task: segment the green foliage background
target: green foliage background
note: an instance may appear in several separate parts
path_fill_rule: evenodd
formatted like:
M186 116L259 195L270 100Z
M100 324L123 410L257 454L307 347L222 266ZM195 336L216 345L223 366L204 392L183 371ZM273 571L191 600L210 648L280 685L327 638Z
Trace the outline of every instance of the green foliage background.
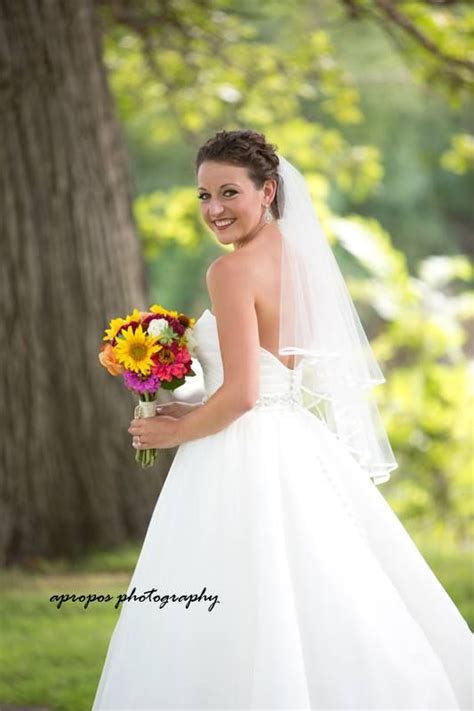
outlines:
M122 25L113 25L107 36L105 58L130 153L135 195L134 212L150 270L153 300L198 315L208 304L204 276L208 263L223 250L201 221L195 187L194 158L198 146L217 130L246 127L259 130L305 173L324 226L345 275L388 381L376 394L400 465L383 489L401 518L434 539L468 547L472 544L472 414L473 368L469 361L473 311L471 250L474 218L471 203L474 158L468 118L473 106L470 76L455 77L438 58L412 42L399 49L369 14L371 3L353 3L362 11L356 23L348 19L338 3L300 1L291 7L270 1L255 9L251 4L212 3L208 12L189 4L184 20L194 31L186 35L186 52L180 35L152 29L145 37ZM404 3L405 12L451 57L473 57L472 10L423 9L416 3Z
M296 0L292 3L219 0L120 3L103 0L100 4L104 33L106 67L130 155L135 219L151 276L151 301L198 316L209 303L204 278L207 266L223 249L200 221L193 159L199 146L219 129L251 127L259 131L305 174L317 209L387 380L375 392L399 466L381 490L474 630L473 549L473 405L474 383L473 210L474 140L472 133L474 66L474 8L468 3L397 2L397 9L418 29L422 42L390 23L374 0ZM117 612L104 606L86 611L72 607L59 611L44 605L49 595L60 592L123 591L127 587L142 541L120 552L92 554L82 561L38 561L35 574L12 570L1 579L3 644L0 653L4 672L0 687L0 699L22 706L36 704L71 711L90 707Z

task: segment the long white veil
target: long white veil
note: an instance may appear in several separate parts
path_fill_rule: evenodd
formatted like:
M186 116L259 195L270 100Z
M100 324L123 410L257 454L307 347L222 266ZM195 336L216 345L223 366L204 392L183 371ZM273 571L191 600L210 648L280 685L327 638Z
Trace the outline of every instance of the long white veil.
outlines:
M385 378L373 353L336 260L315 212L306 182L300 172L279 154L279 182L277 194L280 216L277 223L283 238L282 247L279 352L283 355L294 354L295 366L302 368L302 385L306 407L319 414L333 432L343 442L375 484L380 484L390 479L390 471L398 467L377 406L373 400L371 390L374 385L385 382Z

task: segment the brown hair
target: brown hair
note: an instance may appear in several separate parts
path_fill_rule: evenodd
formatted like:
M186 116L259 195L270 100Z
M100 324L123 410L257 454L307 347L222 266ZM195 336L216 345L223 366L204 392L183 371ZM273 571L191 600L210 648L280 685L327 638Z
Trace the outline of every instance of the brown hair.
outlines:
M198 150L195 168L196 174L202 162L208 160L223 163L229 163L247 168L248 175L257 189L261 189L267 179L275 179L278 187L279 177L278 172L279 159L276 154L277 146L267 143L264 135L249 129L241 129L231 131L221 130L212 137ZM276 190L274 198L270 206L271 213L276 220L280 217Z

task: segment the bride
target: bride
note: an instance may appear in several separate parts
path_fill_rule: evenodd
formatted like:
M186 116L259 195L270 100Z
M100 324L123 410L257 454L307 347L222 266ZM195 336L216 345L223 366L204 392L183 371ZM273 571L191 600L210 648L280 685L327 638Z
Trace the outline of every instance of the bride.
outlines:
M201 404L170 403L161 407L154 418L132 420L129 430L136 448L166 448L179 446L154 511L109 647L92 710L195 709L282 709L427 711L472 709L472 633L453 602L378 489L397 465L370 390L384 381L331 250L319 224L303 176L259 134L250 130L220 131L200 148L195 162L202 219L222 243L234 249L212 262L205 276L213 310L206 309L194 325L195 353L203 369L205 396Z

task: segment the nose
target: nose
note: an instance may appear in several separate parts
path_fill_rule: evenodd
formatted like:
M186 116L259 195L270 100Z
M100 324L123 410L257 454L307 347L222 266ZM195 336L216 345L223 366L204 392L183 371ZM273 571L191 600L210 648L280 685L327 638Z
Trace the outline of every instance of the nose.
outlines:
M211 200L207 203L208 215L211 220L216 219L223 214L224 208L220 201L216 199L217 200Z

